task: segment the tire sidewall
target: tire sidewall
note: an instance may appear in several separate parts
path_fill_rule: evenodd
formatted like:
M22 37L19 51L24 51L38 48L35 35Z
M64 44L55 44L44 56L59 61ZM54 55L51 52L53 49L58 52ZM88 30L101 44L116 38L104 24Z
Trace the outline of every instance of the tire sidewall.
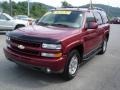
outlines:
M66 64L64 72L65 79L69 80L75 77L77 73L80 59L80 56L77 50L72 50L74 51L71 51L68 55L67 63ZM75 54L76 55L78 59L77 69L76 70L74 74L70 74L69 70L69 66L72 58Z
M102 52L105 53L107 49L107 39L104 39L102 47ZM105 48L104 50L104 46L105 44Z

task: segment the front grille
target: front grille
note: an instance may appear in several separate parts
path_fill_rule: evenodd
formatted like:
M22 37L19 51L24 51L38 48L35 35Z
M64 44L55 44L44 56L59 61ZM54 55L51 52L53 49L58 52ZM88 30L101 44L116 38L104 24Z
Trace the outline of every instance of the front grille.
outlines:
M31 47L40 47L40 44L35 43L27 41L19 40L15 39L11 39L11 42L17 44L23 45Z
M36 50L40 47L40 44L30 42L26 41L19 40L15 39L11 39L9 45L10 43L10 45L9 49L16 53L21 55L32 56L40 56L40 51ZM28 47L35 48L35 50L32 50L27 48L23 49L19 49L16 45L24 45L22 46Z
M35 56L39 56L39 51L27 50L25 49L23 50L11 45L11 47L9 47L9 49L16 53L24 55L30 55Z

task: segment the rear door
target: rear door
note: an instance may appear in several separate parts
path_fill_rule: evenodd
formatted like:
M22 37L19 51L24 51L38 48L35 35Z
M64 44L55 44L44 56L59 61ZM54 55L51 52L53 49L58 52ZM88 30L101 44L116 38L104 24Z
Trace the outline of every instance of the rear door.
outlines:
M97 35L96 40L97 45L96 43L96 47L98 47L102 44L103 40L104 32L104 26L101 15L100 14L98 11L94 11L94 15L98 25L98 27L96 31Z
M104 30L109 31L110 27L108 18L105 12L103 11L101 11L100 14L102 18L104 26L103 25Z
M103 42L105 29L106 30L110 29L109 28L108 20L106 14L102 11L96 11L95 10L94 15L98 24L98 28L96 32L97 32L97 39L96 44L97 42L97 47L99 47ZM103 13L103 14L102 15L102 13Z

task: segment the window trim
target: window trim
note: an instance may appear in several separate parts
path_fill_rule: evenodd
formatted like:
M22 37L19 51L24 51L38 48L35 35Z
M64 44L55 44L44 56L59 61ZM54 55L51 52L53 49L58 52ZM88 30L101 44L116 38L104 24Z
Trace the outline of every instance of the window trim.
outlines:
M98 11L94 11L93 13L97 23L99 24L97 25L102 25L103 24L103 20L100 13ZM95 17L95 13L98 13L100 16L102 22L100 24L97 22L97 18Z

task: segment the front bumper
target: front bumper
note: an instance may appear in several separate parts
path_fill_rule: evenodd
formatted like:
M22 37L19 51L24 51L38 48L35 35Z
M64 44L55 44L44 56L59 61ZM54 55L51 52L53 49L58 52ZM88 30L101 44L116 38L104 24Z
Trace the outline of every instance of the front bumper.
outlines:
M13 62L27 65L34 67L41 68L48 68L53 72L62 72L64 69L66 61L66 55L64 55L60 58L56 59L48 58L41 58L30 56L29 57L27 56L17 54L7 48L4 48L4 52L6 57L7 58L11 61L13 61Z

